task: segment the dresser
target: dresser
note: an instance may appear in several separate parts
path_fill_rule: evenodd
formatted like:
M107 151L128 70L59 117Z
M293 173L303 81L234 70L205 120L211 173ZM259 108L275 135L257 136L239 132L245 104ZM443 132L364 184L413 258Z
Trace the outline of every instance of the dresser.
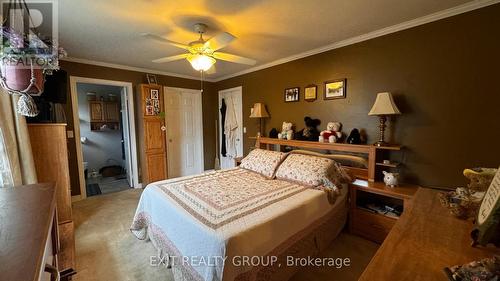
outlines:
M56 192L53 184L36 184L24 186L0 189L0 280L32 281L37 280L50 280L57 277L59 273L57 269L58 256L60 250L58 236L56 209Z
M472 222L461 220L452 216L445 207L441 206L437 196L438 191L420 187L413 197L408 207L396 223L363 273L359 280L364 281L382 280L441 281L449 280L442 269L446 267L463 264L476 260L500 254L500 248L471 247L470 231L473 227Z
M75 253L74 226L72 216L69 168L66 129L66 124L46 123L48 124L29 124L28 127L38 182L44 183L54 183L56 200L56 206L60 247L60 251L58 257L57 267L61 274L61 279L70 279L72 275L76 273L75 268Z

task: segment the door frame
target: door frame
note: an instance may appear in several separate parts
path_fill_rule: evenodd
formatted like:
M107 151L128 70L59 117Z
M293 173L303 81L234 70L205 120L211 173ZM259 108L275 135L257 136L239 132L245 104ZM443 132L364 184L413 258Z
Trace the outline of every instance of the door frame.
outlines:
M167 99L166 95L168 90L180 91L186 91L191 93L197 96L197 105L198 103L197 109L199 113L196 121L200 124L200 130L202 137L198 139L200 146L201 144L201 149L197 158L199 159L201 171L199 172L201 173L205 170L204 165L204 150L203 127L203 106L202 102L203 98L202 94L203 94L201 90L185 88L173 87L164 86L164 101L165 111L168 111L167 104ZM165 139L167 147L167 165L169 161L170 161L168 157L168 134L166 134L166 139ZM168 121L169 120L165 120L167 126L169 126Z
M218 144L219 148L219 158L222 164L222 157L221 150L222 142L221 143L224 126L222 125L220 117L221 117L220 109L219 111L221 104L221 94L223 94L227 92L238 91L239 91L241 104L241 125L241 150L240 152L242 157L244 154L244 136L245 134L243 114L243 88L242 86L238 86L236 87L220 90L218 92L218 99L217 104L218 108L217 113L218 118L219 134L218 138L219 142Z
M133 84L129 82L109 80L74 76L70 76L70 92L73 115L73 126L77 155L77 163L79 176L80 192L80 198L74 198L74 201L87 198L84 175L83 164L83 152L81 142L79 113L78 108L78 100L77 83L82 83L102 85L115 86L122 87L126 89L129 122L129 146L131 158L130 161L132 168L133 188L142 188L139 182L138 171L137 146L136 136L135 121L134 105Z

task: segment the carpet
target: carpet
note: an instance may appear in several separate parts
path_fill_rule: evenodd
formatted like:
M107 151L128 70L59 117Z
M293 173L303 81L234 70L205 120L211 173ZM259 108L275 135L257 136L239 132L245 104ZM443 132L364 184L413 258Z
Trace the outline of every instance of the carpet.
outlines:
M170 270L164 267L150 266L150 256L156 256L156 251L151 243L138 240L130 233L129 229L142 189L130 189L129 190L88 198L73 204L73 215L75 224L76 250L76 267L77 273L72 280L79 281L107 281L111 280L128 281L142 281L153 280L172 281L173 277ZM368 263L378 248L378 245L356 236L343 232L339 236L321 256L327 257L350 258L350 266L340 269L328 267L305 268L296 274L291 280L296 281L346 281L357 280Z

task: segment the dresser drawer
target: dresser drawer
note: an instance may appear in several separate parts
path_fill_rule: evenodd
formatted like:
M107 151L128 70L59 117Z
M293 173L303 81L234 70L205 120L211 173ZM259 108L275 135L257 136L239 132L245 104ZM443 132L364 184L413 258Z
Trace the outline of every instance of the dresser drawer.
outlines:
M351 225L352 223L351 229L354 234L358 235L375 242L379 243L383 242L385 238L388 234L394 225L397 219L390 218L382 215L359 209L353 209L351 215Z

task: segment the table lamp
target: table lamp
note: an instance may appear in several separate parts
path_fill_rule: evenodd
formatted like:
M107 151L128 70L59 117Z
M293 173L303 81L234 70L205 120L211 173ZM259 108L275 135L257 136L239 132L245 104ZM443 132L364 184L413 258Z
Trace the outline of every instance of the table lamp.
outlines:
M389 92L377 93L376 100L368 115L374 115L379 116L380 121L379 126L380 131L379 134L379 140L373 145L380 146L386 146L389 144L384 141L384 134L386 126L385 124L387 120L387 116L392 115L397 115L401 114L398 108L394 102L392 95Z
M251 110L251 115L248 117L253 118L259 118L259 126L258 135L256 136L260 137L262 134L262 119L265 118L269 117L269 113L268 113L264 104L262 103L255 103L252 109Z

